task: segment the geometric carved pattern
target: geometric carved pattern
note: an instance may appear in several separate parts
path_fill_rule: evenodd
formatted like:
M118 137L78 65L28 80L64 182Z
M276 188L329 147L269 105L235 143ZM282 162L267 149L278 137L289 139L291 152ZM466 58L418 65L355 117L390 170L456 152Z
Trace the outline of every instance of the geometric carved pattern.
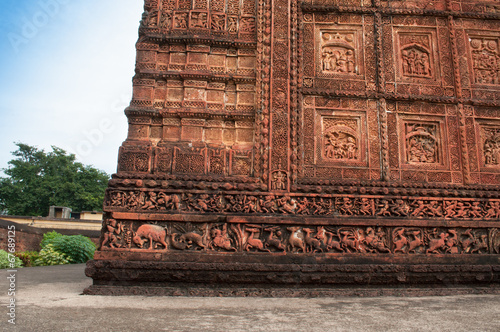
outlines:
M180 174L205 174L205 159L206 149L195 149L184 151L179 150L181 149L175 148L174 159L175 161L174 172Z
M149 172L149 156L147 153L129 152L121 152L118 164L119 166L119 171L130 172Z

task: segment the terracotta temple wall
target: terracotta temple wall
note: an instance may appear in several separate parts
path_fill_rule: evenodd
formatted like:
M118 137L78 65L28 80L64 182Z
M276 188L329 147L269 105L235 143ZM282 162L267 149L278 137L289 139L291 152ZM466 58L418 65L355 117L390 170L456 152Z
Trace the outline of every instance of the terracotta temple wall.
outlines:
M105 273L128 261L169 263L202 261L231 266L252 262L266 264L262 271L297 262L313 262L317 282L301 279L294 284L334 284L343 278L328 278L322 268L339 268L339 259L360 268L363 260L375 266L399 265L408 276L412 267L429 276L433 270L451 277L450 282L498 282L500 276L500 7L493 1L271 0L147 0L139 31L133 100L125 112L129 120L129 133L119 152L118 171L108 185L104 209L107 216L103 227L101 247L88 271L96 285L107 285ZM211 280L191 276L181 280L211 283L218 278L229 284L242 282L222 274ZM432 283L443 279L397 278L393 283ZM172 275L160 277L161 282L176 283ZM358 279L363 283L375 272L371 270ZM135 284L125 276L118 283ZM186 263L189 271L195 270L193 263ZM481 273L467 271L475 266Z

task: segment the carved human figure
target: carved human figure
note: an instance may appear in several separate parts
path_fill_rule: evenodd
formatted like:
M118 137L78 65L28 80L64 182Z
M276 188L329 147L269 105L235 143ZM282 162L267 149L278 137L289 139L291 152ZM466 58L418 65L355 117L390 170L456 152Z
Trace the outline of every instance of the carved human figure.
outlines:
M237 17L234 17L230 16L229 18L228 16L227 31L230 33L237 33L238 21Z
M295 208L295 202L290 197L286 195L276 200L278 201L275 202L277 202L278 210L285 214L294 214Z
M142 209L153 210L151 209L156 209L158 204L157 201L157 194L154 192L149 192L146 197L143 204Z
M431 200L428 205L427 208L429 216L436 217L441 217L443 214L442 207L438 201L432 200Z
M208 22L207 17L208 19L207 13L203 12L192 12L191 14L190 27L195 28L204 28L204 29L208 28Z
M282 234L278 227L271 227L264 229L269 232L269 234L265 240L264 245L266 248L273 247L278 250L280 250L284 252L286 251L286 247L282 244L282 242L280 238ZM276 236L275 234L276 231Z
M455 201L445 201L444 213L446 218L451 218L455 216L457 207L457 202Z
M423 48L415 46L410 46L401 50L401 57L403 73L403 76L414 77L431 77L431 65L429 59L429 54Z
M470 204L468 203L458 202L457 204L457 208L455 218L464 218L468 217L469 210Z
M424 200L417 200L412 204L416 207L415 208L411 214L413 216L421 217L424 216L427 209L427 206Z
M213 228L210 232L212 240L211 241L209 245L210 250L211 249L220 248L222 249L236 251L236 250L233 246L232 248L231 242L227 234L227 231L223 231L217 228Z
M410 209L408 205L404 200L400 199L395 199L393 202L393 203L390 208L390 210L393 215L402 216L407 216L409 213Z
M279 171L277 171L273 173L272 185L272 189L275 190L286 190L286 184L287 176L285 172Z
M380 200L377 205L378 210L377 215L380 216L390 216L391 214L390 209L389 202L390 201L382 199L384 200Z
M152 27L157 26L158 22L158 11L154 11L150 12L149 11L145 11L142 16L141 25L143 27Z
M111 195L111 205L114 206L118 206L120 207L124 205L125 197L125 196L122 192L118 191L117 192L113 192Z
M348 74L356 72L355 57L354 50L340 46L327 45L322 48L321 59L321 67L323 72L330 73L344 73Z
M174 28L179 29L186 29L187 27L187 20L188 14L186 13L176 13L174 16Z
M349 160L358 159L357 151L358 149L356 139L349 134L342 132L330 131L325 134L325 141L324 156L328 159L345 159Z
M477 37L479 38L472 38L470 42L472 54L472 60L475 83L482 84L499 84L500 56L498 48L498 40Z
M120 238L122 237L117 237L123 232L124 228L123 223L119 223L114 219L109 219L106 224L106 231L103 236L103 240L101 246L103 247L107 244L112 248L119 248L123 246L118 242L122 239Z
M370 252L383 252L387 253L391 251L386 245L386 235L382 228L378 228L377 233L372 227L368 227L364 232L362 228L358 230L360 244L363 244L365 249Z
M277 209L275 197L274 195L269 195L265 196L265 199L260 201L260 206L262 210L266 213L273 213L277 211Z
M168 12L164 12L161 14L160 23L160 27L164 29L170 29L171 27L172 18L172 14Z
M310 204L306 197L305 196L302 200L298 200L297 203L297 209L296 214L309 214L309 206Z
M127 206L129 209L133 209L139 205L139 199L135 193L136 192L131 191L128 193Z
M434 163L438 162L437 153L437 138L435 137L436 125L430 125L420 124L408 124L407 127L406 139L407 161L411 163Z
M374 209L373 202L371 199L365 198L361 198L360 203L360 208L359 210L361 215L373 215L374 213Z
M470 207L470 216L474 218L481 218L483 213L483 210L481 206L481 203L476 201L475 203L474 201Z
M498 201L489 201L487 206L485 218L499 219L500 217L500 202Z
M484 129L485 141L483 145L483 150L485 165L488 166L494 166L499 165L500 161L500 129L496 128L487 128L489 129Z

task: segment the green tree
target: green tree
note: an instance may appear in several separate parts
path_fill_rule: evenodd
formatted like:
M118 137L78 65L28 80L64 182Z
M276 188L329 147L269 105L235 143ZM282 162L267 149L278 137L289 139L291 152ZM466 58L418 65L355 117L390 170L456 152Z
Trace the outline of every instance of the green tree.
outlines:
M84 165L76 161L76 157L57 147L52 146L52 152L46 152L42 149L22 143L16 143L18 149L12 153L16 158L9 162L9 167L3 170L7 177L0 179L0 211L5 211L11 215L38 216L46 216L51 205L71 207L74 211L97 210L102 209L104 194L109 178L108 174L91 166Z

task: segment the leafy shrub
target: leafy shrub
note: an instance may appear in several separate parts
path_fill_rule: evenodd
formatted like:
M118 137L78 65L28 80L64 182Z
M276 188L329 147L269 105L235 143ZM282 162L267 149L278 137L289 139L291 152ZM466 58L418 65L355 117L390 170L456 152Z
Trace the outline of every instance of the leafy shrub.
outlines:
M39 257L39 253L36 251L27 251L25 252L20 252L15 254L16 256L17 257L22 260L24 266L26 267L30 267L37 266L36 263L36 261Z
M3 250L0 250L0 269L5 269L18 268L23 267L23 264L21 260L17 257L13 255L10 255L10 258L9 253ZM9 258L13 261L11 262L10 260L9 262Z
M44 248L54 240L58 238L63 236L63 235L55 231L50 231L52 232L45 233L41 242L40 245L42 249Z
M40 251L38 259L36 259L35 264L38 266L45 266L56 265L69 264L69 259L66 255L55 250L52 244L49 243Z
M70 263L75 264L85 263L89 260L92 259L96 248L95 244L87 237L81 235L65 236L64 235L59 237L54 238L49 244L53 246L54 250L67 256Z

